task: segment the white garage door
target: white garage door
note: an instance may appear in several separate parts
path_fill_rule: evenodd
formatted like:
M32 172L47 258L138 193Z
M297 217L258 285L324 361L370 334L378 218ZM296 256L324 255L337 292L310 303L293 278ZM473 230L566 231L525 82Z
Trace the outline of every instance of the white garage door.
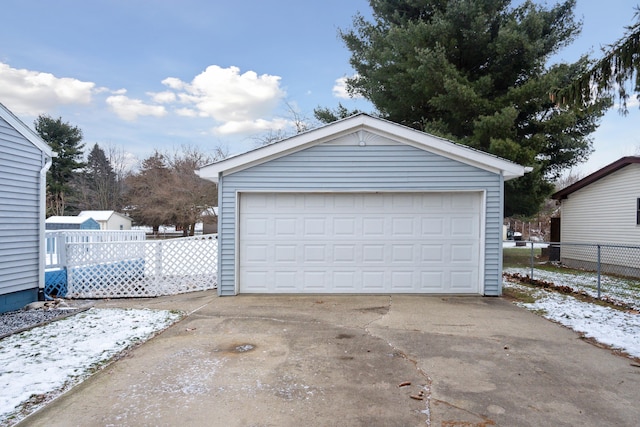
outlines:
M479 293L481 193L243 193L240 197L239 252L239 292L244 293Z

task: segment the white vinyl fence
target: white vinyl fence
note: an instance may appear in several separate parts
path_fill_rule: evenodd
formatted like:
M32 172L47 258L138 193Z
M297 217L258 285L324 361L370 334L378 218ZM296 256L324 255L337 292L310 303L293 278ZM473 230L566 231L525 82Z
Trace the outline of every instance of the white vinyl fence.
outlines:
M146 240L146 235L144 231L128 230L124 231L114 230L61 230L57 231L45 231L45 241L46 255L45 264L47 269L58 268L62 268L66 266L66 249L65 245L68 243L86 243L109 242L136 241L142 241Z
M100 240L67 242L65 246L66 287L65 292L67 298L109 298L150 297L175 294L216 288L217 280L217 235L203 235L202 236L151 241L141 240L99 241Z

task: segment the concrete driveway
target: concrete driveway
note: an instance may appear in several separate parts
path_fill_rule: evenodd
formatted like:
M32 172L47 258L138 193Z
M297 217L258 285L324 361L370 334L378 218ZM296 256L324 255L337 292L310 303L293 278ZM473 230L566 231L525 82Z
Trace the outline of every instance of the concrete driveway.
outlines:
M413 296L245 296L218 298L212 291L164 298L99 302L98 306L165 308L184 310L191 313L182 321L131 352L22 423L31 426L491 426L637 426L640 421L640 369L631 361L582 340L577 334L498 298Z

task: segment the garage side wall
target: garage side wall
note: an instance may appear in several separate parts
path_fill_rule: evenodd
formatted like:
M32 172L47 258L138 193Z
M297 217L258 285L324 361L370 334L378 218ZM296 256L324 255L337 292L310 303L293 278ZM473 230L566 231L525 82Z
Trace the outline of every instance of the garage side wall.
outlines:
M235 295L236 208L237 192L252 191L276 191L298 192L321 191L355 192L370 191L486 191L485 217L485 242L484 295L499 295L501 291L501 235L502 229L501 206L502 176L404 144L359 146L355 145L322 144L222 177L220 182L219 263L218 287L220 295Z
M40 170L44 162L42 152L25 138L4 120L0 118L0 312L14 310L36 300L39 285L40 245Z

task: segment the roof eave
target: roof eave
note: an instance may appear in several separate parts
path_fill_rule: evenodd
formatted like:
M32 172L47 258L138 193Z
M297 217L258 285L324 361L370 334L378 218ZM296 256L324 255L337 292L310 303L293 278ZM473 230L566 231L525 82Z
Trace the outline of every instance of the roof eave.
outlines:
M595 182L628 165L633 164L640 163L640 156L626 156L606 166L578 181L566 187L551 195L551 199L560 200L567 199L569 195Z
M248 166L263 162L292 153L323 142L330 139L338 138L342 135L363 130L383 135L391 139L399 139L404 143L442 155L498 174L502 174L505 180L509 180L522 176L531 169L487 153L398 124L364 114L359 114L275 143L205 166L197 170L196 174L200 177L217 183L221 176L235 172Z
M57 157L57 153L53 152L50 146L38 135L1 103L0 104L0 117L4 119L8 123L26 139L34 145L50 158Z

